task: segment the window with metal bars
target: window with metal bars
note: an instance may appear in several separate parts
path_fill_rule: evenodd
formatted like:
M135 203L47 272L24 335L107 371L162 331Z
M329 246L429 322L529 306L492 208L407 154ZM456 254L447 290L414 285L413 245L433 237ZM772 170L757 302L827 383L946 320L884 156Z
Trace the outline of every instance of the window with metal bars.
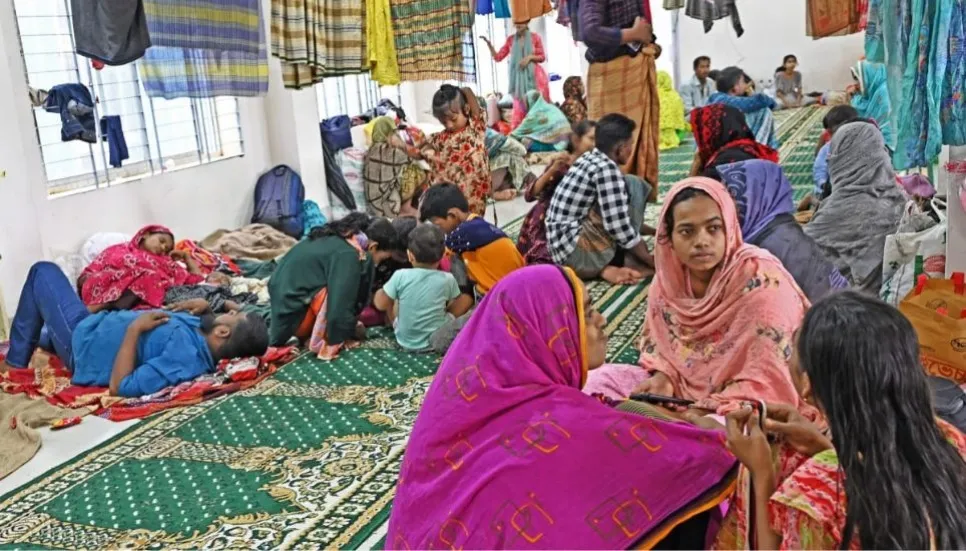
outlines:
M70 0L14 0L27 82L31 90L47 90L59 84L78 83L87 86L95 100L95 120L112 114L120 117L129 156L118 169L109 165L109 145L99 133L97 143L91 144L78 140L62 142L60 114L46 112L41 106L34 109L35 122L46 174L49 195L96 189L165 172L243 155L244 147L237 99L230 97L167 100L148 97L143 87L135 64L93 70L89 59L75 54L70 14Z
M401 99L399 86L389 86L381 87L375 82L371 80L369 74L359 74L327 78L315 86L320 120L339 115L357 116L374 107L384 98L392 100L397 106L401 106Z

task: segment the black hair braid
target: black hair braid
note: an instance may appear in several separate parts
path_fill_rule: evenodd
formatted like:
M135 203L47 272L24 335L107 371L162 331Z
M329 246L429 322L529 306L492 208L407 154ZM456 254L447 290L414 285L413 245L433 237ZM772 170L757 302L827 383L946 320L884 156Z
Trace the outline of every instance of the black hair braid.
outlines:
M359 212L353 212L340 219L329 222L322 226L315 227L310 231L309 238L313 240L329 236L336 236L345 238L360 232L364 232L371 222L371 218L368 214Z

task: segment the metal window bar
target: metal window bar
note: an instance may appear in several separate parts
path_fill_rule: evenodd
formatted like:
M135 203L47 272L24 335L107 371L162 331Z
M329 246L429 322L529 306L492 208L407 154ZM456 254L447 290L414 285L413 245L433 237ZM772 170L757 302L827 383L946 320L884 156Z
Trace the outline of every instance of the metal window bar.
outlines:
M35 132L48 179L48 188L52 193L91 186L98 188L108 186L116 179L128 179L158 174L165 170L162 149L174 148L173 156L182 161L185 154L197 155L198 161L203 163L227 156L223 141L230 135L233 155L244 155L244 141L237 98L218 102L210 98L188 100L188 105L163 106L146 97L136 66L128 65L133 79L119 73L111 74L92 71L87 58L76 55L69 0L51 3L36 3L32 0L14 0L14 15L25 79L34 88L47 89L54 85L73 80L87 85L95 100L93 115L98 124L102 114L116 114L126 118L130 124L125 128L132 157L125 165L125 171L114 174L108 162L108 145L99 134L97 144L87 144L87 155L69 155L77 145L72 142L50 142L61 125L55 122L39 123L38 120L53 121L54 115L40 117L35 110ZM185 113L186 106L190 115L179 124L191 122L194 129L192 134L169 136L162 140L157 122L164 111ZM184 150L185 140L193 138L195 143L194 151ZM226 125L220 120L223 116L234 122ZM89 165L85 168L76 164L85 159ZM42 140L42 135L47 135L49 140Z
M97 168L92 145L89 145L90 157L95 183L95 188L100 188L100 181L97 172ZM81 77L76 57L74 57L73 60L78 82L81 82ZM68 29L70 37L70 42L73 47L75 42L72 25L68 25ZM64 8L69 18L70 12L71 14L69 0L63 0ZM96 96L95 94L94 105L94 115L95 121L99 120L97 116L97 112L96 108L97 104ZM91 80L89 78L89 86L93 88Z
M402 103L401 87L397 85L386 87L385 93L382 87L370 78L369 74L362 74L331 77L316 85L316 94L320 120L343 114L350 116L359 115L373 108L384 98L394 98L394 103L400 107ZM354 87L354 93L350 92L350 87Z

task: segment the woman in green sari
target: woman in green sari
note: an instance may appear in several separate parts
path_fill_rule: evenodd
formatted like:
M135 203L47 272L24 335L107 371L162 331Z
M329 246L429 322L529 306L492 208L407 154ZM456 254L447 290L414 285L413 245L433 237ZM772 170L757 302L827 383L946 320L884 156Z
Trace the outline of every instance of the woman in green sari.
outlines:
M546 101L537 90L532 90L527 94L528 110L526 116L519 126L514 129L511 135L523 144L529 152L562 151L567 147L571 133L571 125L565 114L556 106Z

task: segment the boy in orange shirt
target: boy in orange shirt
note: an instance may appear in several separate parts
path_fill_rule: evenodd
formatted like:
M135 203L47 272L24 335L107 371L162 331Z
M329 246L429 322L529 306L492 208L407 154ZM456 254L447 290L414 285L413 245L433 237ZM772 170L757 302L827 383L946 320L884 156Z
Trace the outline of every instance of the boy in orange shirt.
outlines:
M462 260L466 267L467 277L475 286L477 293L482 296L487 292L503 277L515 270L524 266L525 262L512 240L501 230L481 217L469 213L468 201L458 187L449 183L442 183L430 187L423 196L420 208L420 221L429 221L443 230L446 234L445 246Z

